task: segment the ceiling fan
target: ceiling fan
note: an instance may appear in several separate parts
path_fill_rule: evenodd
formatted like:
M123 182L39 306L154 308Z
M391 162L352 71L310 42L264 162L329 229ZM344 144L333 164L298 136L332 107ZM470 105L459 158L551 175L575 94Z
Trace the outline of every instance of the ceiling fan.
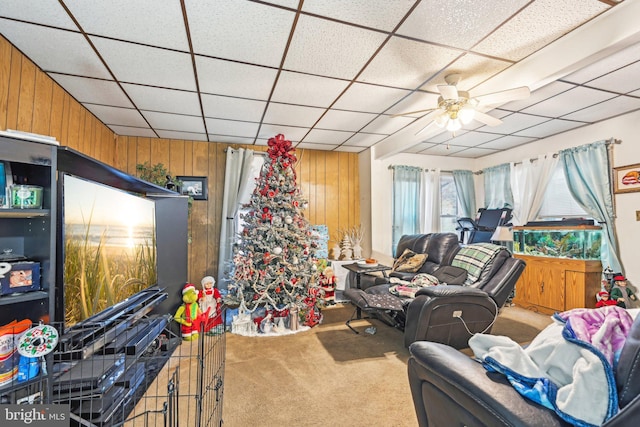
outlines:
M445 76L446 85L437 85L440 94L436 108L407 112L394 115L392 117L411 115L419 113L428 112L422 119L427 119L431 121L416 134L417 135L434 125L453 132L461 129L463 124L469 124L473 119L490 126L495 126L501 124L501 120L485 113L491 106L529 97L530 93L529 88L525 86L477 96L472 96L469 92L458 90L457 85L462 77L459 73Z

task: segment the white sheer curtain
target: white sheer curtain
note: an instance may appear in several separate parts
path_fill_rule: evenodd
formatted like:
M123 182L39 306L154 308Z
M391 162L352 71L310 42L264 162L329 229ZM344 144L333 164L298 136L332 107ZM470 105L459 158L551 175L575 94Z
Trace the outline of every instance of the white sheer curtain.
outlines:
M424 175L425 183L424 199L425 212L424 216L421 220L422 228L421 233L426 233L439 232L441 226L440 222L441 208L441 200L440 169L436 169L434 170L427 170Z
M237 223L236 218L239 207L239 198L242 193L247 191L246 188L252 184L251 179L253 177L252 166L254 158L254 154L253 150L228 148L227 151L223 197L218 266L218 285L220 289L227 289L226 279L228 275L233 254L233 246Z
M523 225L530 221L535 220L542 206L547 187L559 160L553 153L539 155L537 161L523 160L522 163L517 165L511 164L511 184L514 202L513 211L513 221L514 225Z

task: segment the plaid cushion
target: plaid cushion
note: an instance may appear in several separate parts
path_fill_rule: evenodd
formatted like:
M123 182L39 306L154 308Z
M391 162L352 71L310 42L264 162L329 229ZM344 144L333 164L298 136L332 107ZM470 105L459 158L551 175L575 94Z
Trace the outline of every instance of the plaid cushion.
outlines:
M453 266L465 269L468 273L467 278L464 284L467 286L473 284L480 278L482 273L485 268L501 250L505 249L504 247L489 243L477 243L475 244L471 244L461 248L454 258L451 264Z

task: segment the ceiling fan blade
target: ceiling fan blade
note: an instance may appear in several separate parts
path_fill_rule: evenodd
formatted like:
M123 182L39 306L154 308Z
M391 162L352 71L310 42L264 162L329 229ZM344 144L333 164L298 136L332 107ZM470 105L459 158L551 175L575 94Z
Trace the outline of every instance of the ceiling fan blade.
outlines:
M430 108L428 109L418 110L414 111L399 113L391 115L392 118L398 117L407 116L415 114L429 112L437 109L435 108Z
M439 109L435 109L435 110L431 112L424 116L421 120L424 119L429 120L429 123L416 133L415 135L417 135L425 131L433 125L435 124L435 120L434 119L439 115L444 113L443 111Z
M496 126L502 123L502 120L499 119L482 112L476 110L474 115L474 119L489 126Z
M530 91L528 87L524 86L516 88L492 93L483 95L476 96L474 97L480 104L485 105L490 105L503 103L528 98L530 95Z
M458 91L455 85L437 85L437 87L443 99L447 100L450 99L458 99L459 95L458 96Z

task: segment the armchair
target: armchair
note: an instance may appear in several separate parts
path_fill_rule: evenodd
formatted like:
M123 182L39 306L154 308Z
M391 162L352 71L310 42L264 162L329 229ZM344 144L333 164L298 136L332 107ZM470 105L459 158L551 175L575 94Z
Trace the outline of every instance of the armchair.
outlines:
M408 375L414 406L420 427L461 425L472 426L569 426L552 411L522 397L501 374L487 372L483 366L466 355L448 346L438 343L422 341L413 343L409 348ZM607 427L629 426L636 425L640 415L640 316L637 316L622 350L618 363L614 368L620 411L603 425Z

